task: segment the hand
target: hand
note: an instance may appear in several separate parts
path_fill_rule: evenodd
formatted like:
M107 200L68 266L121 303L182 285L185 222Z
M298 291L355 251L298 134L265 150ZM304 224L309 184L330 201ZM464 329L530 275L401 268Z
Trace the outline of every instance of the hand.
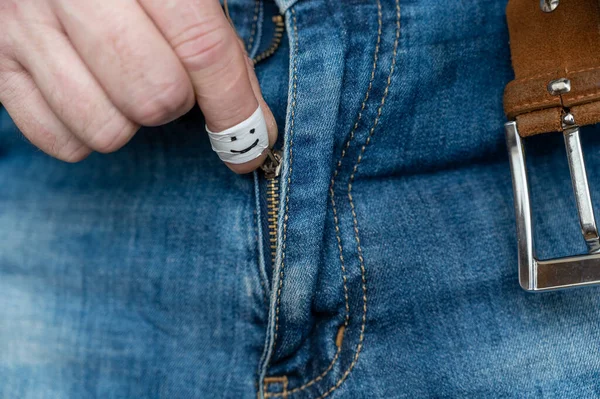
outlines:
M126 144L141 126L155 126L167 123L189 111L197 100L210 131L222 131L248 118L260 104L265 115L271 144L276 140L277 130L273 116L264 101L251 63L217 0L0 0L0 100L24 135L35 145L52 156L70 162L82 161L91 151L112 152ZM258 167L267 155L241 165L227 165L237 173L246 173Z

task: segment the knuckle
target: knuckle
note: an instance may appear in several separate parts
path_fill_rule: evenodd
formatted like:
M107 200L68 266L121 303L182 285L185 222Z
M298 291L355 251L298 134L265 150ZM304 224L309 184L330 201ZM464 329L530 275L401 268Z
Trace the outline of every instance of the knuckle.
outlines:
M0 41L0 75L0 83L7 83L10 77L15 75L18 72L22 71L20 64L16 61L11 49L4 43ZM0 24L1 27L1 21Z
M91 151L89 148L82 144L78 146L72 147L73 148L63 147L66 149L61 150L56 153L56 158L57 158L69 163L76 163L82 161L90 155Z
M88 145L97 151L103 153L108 153L116 151L125 145L130 139L138 128L124 117L114 117L109 119L109 121L100 125L100 127L96 128L91 133L83 133L88 137L90 137ZM98 124L90 124L89 127L98 126Z
M128 55L136 53L136 49L131 42L132 28L126 21L119 18L111 23L100 28L98 33L90 38L90 40L93 44L103 48L109 48L118 57L127 57Z
M183 30L174 41L173 48L180 59L189 70L195 71L207 68L213 65L218 64L225 58L231 45L236 45L230 40L232 36L229 27L219 20L213 19L191 25Z
M65 143L61 143L58 139L57 135L53 132L48 129L42 127L34 133L24 130L23 133L32 143L49 154L58 158L60 154L66 146Z
M13 73L11 73L6 69L4 67L2 60L0 60L0 98L8 98L13 97L17 88L12 82L17 75Z
M146 126L155 126L167 123L181 116L189 111L194 106L194 93L191 84L186 76L183 73L181 77L159 84L154 84L152 89L145 91L144 98L137 102L138 105L132 110L132 116L135 121Z
M35 145L50 155L58 159L71 163L79 162L87 157L91 151L82 143L78 141L75 137L69 134L67 135L52 131L44 127L40 127L34 131L36 132L28 132L23 131L23 134Z

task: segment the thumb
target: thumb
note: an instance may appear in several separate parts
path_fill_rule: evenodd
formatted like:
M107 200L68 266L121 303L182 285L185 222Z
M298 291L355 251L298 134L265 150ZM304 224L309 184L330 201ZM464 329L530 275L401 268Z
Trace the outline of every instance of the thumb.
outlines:
M142 0L141 3L169 42L190 76L196 95L197 102L203 112L208 130L212 132L221 132L242 123L255 114L260 105L262 112L260 117L264 117L271 144L276 140L277 131L272 114L262 97L253 69L248 63L246 54L238 43L238 37L224 14L220 4L217 0ZM264 150L259 157L242 164L226 163L236 173L247 173L259 167L264 161L267 155Z
M264 115L268 133L269 147L273 146L277 140L278 134L278 129L276 121L269 107L263 98L258 79L255 73L253 61L246 54L244 46L242 41L241 48L245 55L246 65L251 86L254 94L262 110ZM237 173L247 173L256 169L261 166L267 156L263 154L260 158L242 165L237 165L227 164L231 169Z

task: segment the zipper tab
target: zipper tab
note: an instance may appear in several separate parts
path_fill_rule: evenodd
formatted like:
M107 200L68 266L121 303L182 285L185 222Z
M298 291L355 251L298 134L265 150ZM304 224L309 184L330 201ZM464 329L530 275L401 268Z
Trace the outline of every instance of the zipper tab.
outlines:
M265 178L271 180L279 177L281 170L281 166L282 152L278 150L268 149L268 156L264 163L261 166L261 170L264 172Z

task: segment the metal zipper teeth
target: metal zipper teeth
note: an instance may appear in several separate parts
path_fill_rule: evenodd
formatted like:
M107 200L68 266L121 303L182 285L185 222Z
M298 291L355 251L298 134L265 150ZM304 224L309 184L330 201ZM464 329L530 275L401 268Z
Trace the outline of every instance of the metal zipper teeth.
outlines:
M277 246L277 224L279 212L279 177L275 177L267 180L267 207L268 223L269 245L271 253L271 266L275 266L275 261Z
M283 35L285 31L285 26L283 16L277 15L272 17L272 20L275 24L275 29L273 37L270 46L264 51L254 57L253 60L254 65L270 57L277 51L280 46Z
M269 246L271 253L271 266L274 267L277 248L277 230L279 211L280 197L279 193L282 152L277 150L270 150L269 148L268 156L261 168L263 170L267 183L266 195L267 205L267 218L269 242Z
M285 31L285 26L284 19L282 15L276 15L272 17L272 20L275 24L275 29L273 37L270 45L266 50L255 56L252 60L254 65L272 56L276 52L280 45ZM235 31L235 25L232 20L230 14L227 0L223 0L223 6L226 17Z
M277 239L277 232L279 212L280 198L279 192L280 182L279 176L280 172L282 155L281 151L275 150L269 150L269 155L261 168L264 172L267 183L266 195L267 205L267 220L269 241L269 245L271 256L271 268L275 267L276 256L278 240ZM285 30L285 25L283 16L277 15L271 19L275 24L275 31L269 47L264 51L254 57L252 61L254 65L274 55L280 46Z
M279 212L279 191L280 181L279 177L281 166L282 155L281 151L269 149L267 158L261 167L267 182L266 198L267 202L267 207L269 246L271 253L271 266L274 268L277 248L277 228ZM272 20L275 25L274 33L269 47L264 51L255 56L252 60L254 65L272 56L279 49L285 30L285 25L283 15L272 16ZM227 0L223 1L224 10L228 20L235 29L234 24L230 17Z

